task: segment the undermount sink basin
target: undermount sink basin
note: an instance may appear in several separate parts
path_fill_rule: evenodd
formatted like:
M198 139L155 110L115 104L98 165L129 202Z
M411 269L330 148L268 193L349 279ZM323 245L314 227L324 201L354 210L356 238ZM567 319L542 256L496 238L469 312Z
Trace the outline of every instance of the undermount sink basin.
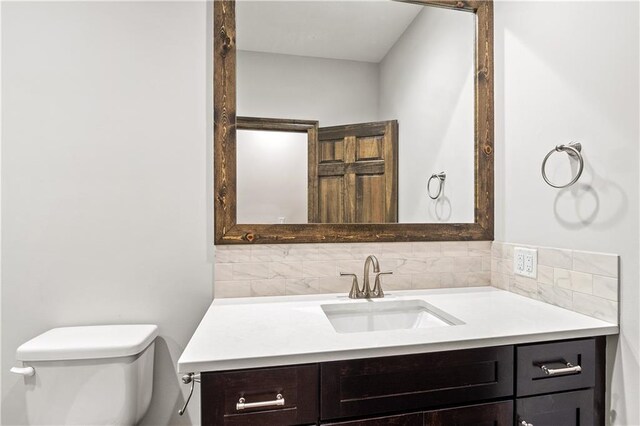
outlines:
M422 300L402 300L398 301L370 301L321 305L323 311L337 333L348 333L408 329L440 327L463 324L463 322L431 305Z

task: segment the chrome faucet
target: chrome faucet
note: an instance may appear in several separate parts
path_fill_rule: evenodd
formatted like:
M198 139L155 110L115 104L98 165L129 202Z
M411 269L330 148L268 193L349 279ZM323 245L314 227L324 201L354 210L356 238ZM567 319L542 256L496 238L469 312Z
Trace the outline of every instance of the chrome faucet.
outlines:
M361 290L358 284L357 275L350 273L344 273L340 272L341 276L353 276L351 291L350 289L349 298L355 299L362 298L384 298L384 293L382 289L380 276L382 275L393 274L390 271L380 272L379 263L377 257L373 255L369 255L366 259L364 265L363 288ZM373 290L371 287L369 277L370 273L369 269L371 264L373 264L373 272L376 273Z

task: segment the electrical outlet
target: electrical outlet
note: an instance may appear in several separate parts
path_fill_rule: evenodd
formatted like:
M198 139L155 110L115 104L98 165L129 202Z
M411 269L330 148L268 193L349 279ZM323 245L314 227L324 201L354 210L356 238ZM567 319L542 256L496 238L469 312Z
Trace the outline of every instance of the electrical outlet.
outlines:
M515 274L531 278L537 278L537 250L533 249L516 247L514 250L514 272Z

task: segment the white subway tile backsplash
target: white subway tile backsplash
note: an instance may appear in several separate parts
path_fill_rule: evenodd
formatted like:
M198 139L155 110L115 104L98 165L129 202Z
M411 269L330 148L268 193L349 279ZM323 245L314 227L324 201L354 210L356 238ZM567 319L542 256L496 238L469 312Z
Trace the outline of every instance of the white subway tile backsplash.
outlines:
M298 245L285 245L286 255L286 260L291 261L297 261L295 260L304 261L308 261L319 260L319 249L318 245L304 244L300 244Z
M215 266L215 271L214 271L216 279L223 281L229 281L233 280L233 264L229 263L220 263Z
M413 257L413 247L412 243L396 243L394 244L383 245L382 248L381 257L388 259L405 259Z
M351 258L355 260L361 260L363 263L367 256L372 254L381 259L382 259L383 244L379 243L354 243L352 244L348 244L351 254ZM339 249L341 244L332 244L331 250ZM404 244L402 243L392 243L395 244Z
M498 288L505 290L509 290L509 283L510 277L507 275L502 274L496 271L492 271L491 274L491 281L492 285Z
M285 279L270 279L268 280L257 280L251 281L251 296L278 296L285 295Z
M427 264L427 260L438 259L440 258L426 258L424 259L405 259L399 260L396 269L397 273L404 274L415 274L424 273L428 272Z
M551 248L538 248L538 263L541 265L553 267L557 268L572 269L572 255L570 250L557 249Z
M537 270L537 279L539 283L554 285L554 268L550 267L551 266L538 265Z
M573 252L573 270L615 278L618 278L618 257L614 255L594 253L584 252Z
M537 296L538 288L537 281L533 279L521 276L515 276L510 278L510 283L509 290L515 293L528 297L535 299L538 299L538 294Z
M618 300L618 279L609 277L605 277L597 275L593 275L593 292L594 296L602 297L609 300L616 301Z
M281 248L276 245L263 245L259 246L251 246L251 262L265 262L282 261L286 258L287 254L286 249Z
M412 288L412 275L392 274L394 275L387 275L381 276L381 280L383 291L387 292L394 290L407 290ZM370 284L373 285L373 282Z
M454 258L442 257L438 258L426 258L426 268L427 268L426 272L456 272L454 266Z
M603 254L544 247L532 247L538 249L538 262L537 279L531 279L514 275L511 267L513 260L513 247L524 245L496 242L492 242L491 281L493 286L577 312L615 323L618 321L618 280L617 276L618 256L609 254Z
M513 275L513 244L481 241L477 242L441 242L322 244L293 244L254 246L216 246L215 297L238 297L287 295L325 293L349 293L352 278L338 276L339 271L356 273L361 285L364 260L371 253L378 257L381 269L393 271L394 275L382 277L384 290L388 291L409 289L457 287L490 285L601 319L617 323L618 311L618 257L614 255L593 253L543 247L532 247L538 249L538 269L537 280Z
M451 278L451 279L448 283L447 287L466 287L468 282L468 273L462 272L454 272L450 274L445 275L447 276ZM443 277L445 276L444 274Z
M482 257L482 270L485 271L489 271L490 273L492 266L492 258L489 256L485 256L487 257Z
M453 259L453 269L457 272L482 272L482 257L457 257Z
M285 279L285 293L288 295L299 295L319 293L316 289L318 288L318 278L300 278L296 279ZM350 281L342 280L347 289ZM218 285L217 281L215 285Z
M270 277L269 263L255 262L248 262L246 263L234 263L232 273L234 281L248 280L269 279Z
M554 268L554 285L563 288L583 293L589 294L593 293L593 275L564 269Z
M216 282L214 294L214 297L219 298L248 297L251 296L251 281L219 281L221 282Z
M338 276L338 272L336 263L332 261L302 261L303 269L303 278L322 277L334 277Z
M249 262L251 259L251 252L250 247L230 246L217 246L215 252L216 259L216 263L228 263Z
M349 247L345 245L342 245L336 248L328 248L321 245L318 248L318 260L343 260L352 258L351 251Z
M490 282L491 278L491 271L483 271L481 272L469 272L468 277L467 284L470 286L483 286Z
M473 242L422 242L327 244L295 244L240 246L216 246L215 297L264 296L286 294L306 294L334 292L348 293L352 278L339 278L338 272L356 273L361 284L365 257L371 254L377 255L382 271L392 271L394 275L382 277L383 288L391 290L447 287L454 286L478 286L491 284L491 241Z
M573 310L605 321L616 323L618 322L618 306L617 302L591 295L574 292L573 295Z
M572 309L572 302L573 292L569 290L565 289L552 285L538 282L538 299L544 302L568 309Z
M447 257L463 257L468 256L468 242L440 242L441 246L442 256Z
M355 273L359 275L363 274L363 268L364 262L359 260L340 260L337 262L338 268L338 273L342 272L347 273ZM384 267L386 269L388 265L385 262Z
M412 275L412 289L434 288L438 288L442 287L442 273L425 273L423 274L418 274Z
M491 254L492 258L498 259L502 259L503 257L503 247L505 247L505 244L501 243L495 243L495 241L492 245L491 250Z
M479 257L486 256L491 256L491 241L471 241L467 243L468 247L468 256L474 256L472 257L481 256Z
M274 279L283 278L303 278L303 261L278 261L269 263L270 270L270 274Z
M434 257L438 257L442 256L441 246L441 242L411 242L412 248L412 258Z
M348 276L346 280L342 279L343 277L327 276L329 277L322 277L317 279L317 293L348 293L351 287L352 280ZM345 288L345 286L345 280L347 284ZM359 285L362 285L361 281Z

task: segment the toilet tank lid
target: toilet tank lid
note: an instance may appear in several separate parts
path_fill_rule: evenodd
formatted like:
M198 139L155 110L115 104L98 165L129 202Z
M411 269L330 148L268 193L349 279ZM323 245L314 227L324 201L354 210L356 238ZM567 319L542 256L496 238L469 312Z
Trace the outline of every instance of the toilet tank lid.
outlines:
M110 358L134 355L139 354L151 344L158 334L158 326L149 324L139 324L135 325L108 325L65 327L52 329L24 343L17 349L16 358L20 361L47 361Z

